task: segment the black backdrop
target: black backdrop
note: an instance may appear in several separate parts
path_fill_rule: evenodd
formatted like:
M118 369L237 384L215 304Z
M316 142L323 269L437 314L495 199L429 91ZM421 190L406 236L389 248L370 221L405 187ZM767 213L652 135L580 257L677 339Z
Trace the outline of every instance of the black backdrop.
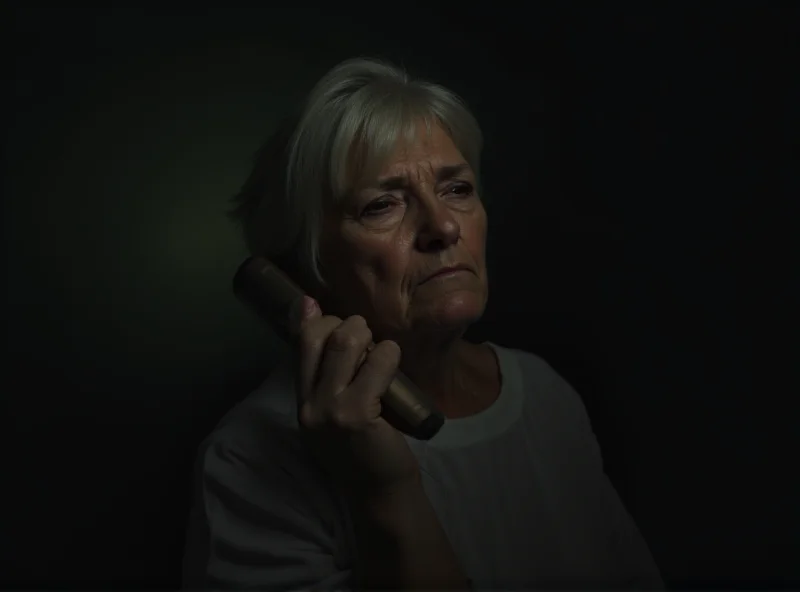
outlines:
M670 586L686 588L792 587L800 584L795 440L797 396L791 315L797 297L791 210L797 195L798 118L797 11L793 3L522 4L504 9L496 3L355 5L250 8L117 4L94 9L8 1L3 6L6 96L3 173L7 349L2 405L2 585L18 588L169 588L177 586L192 459L198 442L220 416L269 370L278 342L232 300L229 278L245 251L224 216L225 201L243 179L252 153L283 112L332 64L358 53L389 58L451 87L467 99L486 129L484 176L490 200L492 303L473 337L540 353L581 391L595 423L609 472L648 540Z

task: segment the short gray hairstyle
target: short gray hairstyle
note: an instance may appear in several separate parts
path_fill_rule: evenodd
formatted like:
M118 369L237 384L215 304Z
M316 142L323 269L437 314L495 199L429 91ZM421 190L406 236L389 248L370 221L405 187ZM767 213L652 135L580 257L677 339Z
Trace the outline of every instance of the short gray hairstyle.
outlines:
M482 134L476 119L458 96L442 86L410 77L404 70L386 62L373 59L357 58L342 62L322 77L312 90L299 117L285 122L258 154L251 176L236 196L232 217L241 222L246 244L251 253L269 258L284 267L311 291L326 285L320 265L319 244L324 207L347 196L359 181L379 172L401 137L412 139L419 123L423 120L429 134L433 125L440 125L448 134L473 170L479 184Z

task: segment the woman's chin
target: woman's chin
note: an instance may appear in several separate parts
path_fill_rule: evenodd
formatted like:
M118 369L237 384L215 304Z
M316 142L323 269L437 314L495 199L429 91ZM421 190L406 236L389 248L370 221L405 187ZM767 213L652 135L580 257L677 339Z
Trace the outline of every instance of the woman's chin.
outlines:
M436 302L427 304L422 310L416 311L414 315L415 319L414 323L419 329L445 331L463 331L481 318L485 308L485 297L474 293L468 292L450 294Z

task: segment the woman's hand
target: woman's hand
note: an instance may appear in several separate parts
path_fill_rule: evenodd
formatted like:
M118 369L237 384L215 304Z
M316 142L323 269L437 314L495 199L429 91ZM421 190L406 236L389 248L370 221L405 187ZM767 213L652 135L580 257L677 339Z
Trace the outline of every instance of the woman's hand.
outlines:
M383 341L372 347L372 334L363 317L352 316L344 320L334 316L323 316L317 302L306 296L306 306L299 333L300 351L298 415L300 424L314 453L340 485L358 496L381 497L419 482L419 467L403 435L381 417L381 399L397 371L401 355L399 346L393 341Z

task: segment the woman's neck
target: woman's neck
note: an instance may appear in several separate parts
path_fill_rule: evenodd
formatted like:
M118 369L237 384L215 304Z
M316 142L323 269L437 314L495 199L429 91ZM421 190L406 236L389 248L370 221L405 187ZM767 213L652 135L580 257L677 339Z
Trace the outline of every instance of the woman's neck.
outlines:
M465 417L481 411L493 403L499 393L499 384L496 359L487 346L476 345L459 338L446 341L427 340L423 343L401 344L402 354L401 369L420 389L433 399L439 409L449 418Z

